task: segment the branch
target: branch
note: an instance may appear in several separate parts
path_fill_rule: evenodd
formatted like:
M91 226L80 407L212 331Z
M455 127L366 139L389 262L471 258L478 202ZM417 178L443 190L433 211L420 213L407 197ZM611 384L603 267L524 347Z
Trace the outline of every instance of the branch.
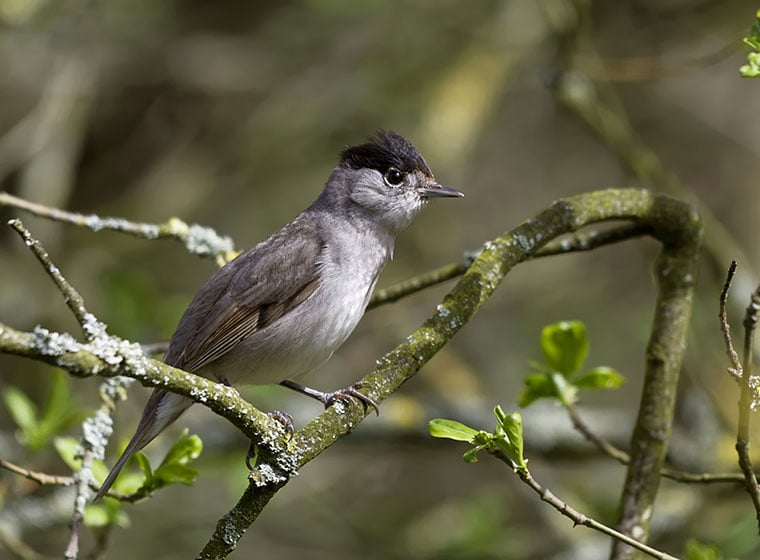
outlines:
M141 223L113 217L100 217L94 214L84 215L42 205L19 198L5 192L0 192L0 207L5 206L25 211L40 217L89 229L95 232L109 230L128 234L142 239L153 239L170 238L182 242L190 253L203 257L214 258L220 265L232 259L236 254L232 240L228 237L220 235L210 228L195 224L189 225L178 218L171 218L162 224Z
M636 443L629 472L642 491L629 506L638 518L651 512L669 436L678 373L684 350L701 230L698 214L688 204L646 191L629 189L611 189L559 200L541 214L486 244L456 286L445 296L433 315L401 344L377 362L378 366L362 379L368 396L380 403L414 375L466 324L489 298L512 267L535 256L548 242L595 223L614 220L628 220L645 228L664 245L655 271L660 285L653 333L650 343L641 409L636 429ZM238 540L277 491L302 467L355 427L368 414L360 405L338 402L287 439L280 425L244 400L233 389L145 357L138 344L105 334L83 344L68 335L37 327L30 333L22 332L0 323L0 352L28 357L60 367L77 376L130 377L149 387L162 387L204 404L236 425L248 438L261 444L258 463L251 475L249 486L234 508L220 520L214 533L198 557L203 558L224 558L236 547Z
M734 259L730 265L727 273L727 277L720 295L719 302L719 315L721 332L723 336L726 349L731 365L729 369L729 373L736 378L740 380L742 373L742 366L738 355L734 347L730 331L730 325L728 321L726 308L728 299L728 293L737 269L737 263Z
M757 478L754 472L750 456L750 416L752 411L757 410L758 403L754 395L757 390L760 380L752 374L753 345L754 333L757 323L760 310L760 286L751 296L743 324L745 331L740 397L738 405L738 422L736 448L739 458L739 465L745 477L746 482L745 487L751 498L756 514L756 519L760 533L760 491Z
M0 459L0 468L23 477L44 486L72 486L75 482L73 477L69 476L50 475L50 474L33 471L17 465L1 458Z
M630 456L625 452L599 436L586 424L579 414L577 408L573 405L566 405L566 409L574 427L578 431L591 443L604 453L621 464L627 466L630 462ZM681 483L694 484L725 483L743 483L745 479L743 473L692 473L666 467L662 467L660 474L664 477Z
M53 475L46 473L35 471L22 467L4 459L0 458L0 468L44 486L59 486L64 487L73 486L76 481L73 476ZM132 503L145 497L145 494L139 492L134 494L125 494L114 490L110 490L106 495L117 500ZM96 492L100 486L92 480L89 486L91 491Z
M18 331L0 322L0 352L29 358L64 369L76 377L90 377L95 376L108 378L122 376L134 379L147 387L161 387L203 404L232 423L248 438L276 449L283 449L285 442L285 436L281 425L240 397L236 390L205 378L167 365L160 361L146 358L139 345L112 335L107 335L90 343L80 343L68 334L50 331L38 326L31 332Z
M92 341L94 337L102 331L102 325L97 325L94 316L89 313L85 307L83 299L76 289L68 282L58 268L52 262L48 254L38 240L34 239L19 219L11 219L8 223L21 237L27 247L29 247L45 270L52 279L63 296L65 302L81 326L88 341Z
M597 222L613 220L629 220L647 227L664 246L655 271L660 283L654 330L650 341L641 409L636 427L637 436L629 474L641 490L626 505L633 518L649 520L659 482L659 472L664 460L673 416L675 391L683 354L698 259L701 225L698 214L688 204L642 190L610 189L560 200L539 215L485 245L458 283L443 299L432 316L402 343L378 361L378 366L362 379L367 395L381 403L422 367L467 323L494 292L506 274L516 265L529 259L551 240ZM297 470L353 429L368 414L358 405L345 406L341 403L329 409L293 435L285 453L275 456L263 451L247 489L234 508L218 522L215 532L198 557L204 559L224 558L236 548L237 542L269 501L289 480L274 462L285 461Z
M666 553L653 548L629 536L619 532L579 512L560 499L549 490L538 483L532 476L527 468L515 468L510 459L500 453L493 453L500 459L513 467L519 478L540 496L541 500L549 504L561 514L573 521L574 526L581 525L602 533L645 553L650 556L659 560L678 560L677 558Z
M752 394L757 392L758 384L758 378L751 375L753 348L753 337L760 309L760 287L753 293L746 311L744 322L745 333L744 348L744 362L741 363L733 344L726 312L726 306L728 298L728 292L737 269L737 262L732 260L719 300L719 312L720 326L727 352L731 365L727 371L740 383L740 398L738 404L738 416L737 439L735 446L737 452L739 465L743 475L744 486L751 498L760 531L760 490L750 457L749 431L750 427L750 413L757 407L757 400Z
M590 251L600 247L651 234L651 228L645 225L635 223L601 231L591 231L571 234L562 239L553 241L531 256L531 259L580 252ZM427 288L460 276L465 273L479 252L470 252L465 254L464 262L452 263L412 278L387 288L377 290L373 295L368 305L367 310L389 303L395 302L402 298Z

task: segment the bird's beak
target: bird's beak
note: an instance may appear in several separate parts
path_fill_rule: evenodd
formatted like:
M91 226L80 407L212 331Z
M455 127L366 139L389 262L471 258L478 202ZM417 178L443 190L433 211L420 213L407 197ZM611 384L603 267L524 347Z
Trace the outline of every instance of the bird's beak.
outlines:
M418 187L417 192L423 197L429 198L438 197L464 197L463 193L455 189L436 183L430 183L430 184Z

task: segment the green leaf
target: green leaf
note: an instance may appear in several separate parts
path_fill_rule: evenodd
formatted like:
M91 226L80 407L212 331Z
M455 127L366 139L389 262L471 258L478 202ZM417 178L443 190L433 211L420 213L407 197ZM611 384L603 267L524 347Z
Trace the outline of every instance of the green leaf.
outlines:
M113 489L126 494L132 494L138 491L144 484L146 479L142 473L132 472L121 472L114 484ZM104 480L105 476L103 479L96 479L99 480Z
M173 463L166 465L162 465L155 471L154 478L158 487L174 484L180 484L191 485L197 478L199 474L198 470L189 466L177 463Z
M527 407L535 401L542 398L556 398L559 396L554 383L553 383L549 374L541 373L527 375L523 380L524 387L518 401L520 407Z
M148 458L143 452L137 452L133 457L138 466L144 474L146 481L153 479L153 471Z
M127 515L123 510L118 502L112 500L99 504L91 505L87 505L84 512L84 523L89 527L96 528L100 528L112 525L117 525L121 527L129 527L129 519Z
M523 446L522 419L519 412L513 412L507 416L503 424L505 430L508 436L509 444L511 451L509 455L515 464L520 468L525 468L526 462L523 456Z
M695 539L689 539L686 544L685 553L685 560L723 560L724 556L718 547L713 544L708 544L700 542Z
M478 462L477 454L486 447L486 444L482 444L471 449L467 451L463 454L463 458L464 462L469 463L473 463Z
M747 58L747 64L740 67L739 71L742 77L753 78L760 76L760 52L754 52L752 53L748 53Z
M625 382L625 378L615 370L609 367L603 366L599 366L584 373L573 380L573 384L579 389L613 389L622 386Z
M546 326L543 330L541 336L541 345L546 361L550 368L559 372L568 377L578 371L586 359L588 352L588 341L584 324L579 321L563 321L558 323Z
M81 468L81 462L77 454L80 447L80 443L76 438L70 437L56 437L53 441L54 446L59 455L66 465L74 472L78 472Z
M756 14L756 21L749 31L747 36L743 38L744 43L751 47L756 51L760 51L760 9Z
M167 453L160 465L159 470L163 465L179 464L184 465L198 458L202 451L202 441L196 434L188 435L188 431L186 428L172 447Z
M9 387L3 390L3 398L5 405L17 426L19 427L25 440L29 439L31 434L37 431L37 407L21 390L15 387Z
M44 421L54 424L59 423L61 419L65 418L72 409L72 397L70 389L70 381L69 376L57 370L52 377L48 398L41 415Z
M494 413L500 425L507 419L507 415L499 404L494 407Z
M442 419L434 419L429 421L428 426L430 435L437 438L442 438L471 443L475 441L478 431L457 421Z
M578 391L575 385L567 380L562 374L554 372L549 376L554 386L558 398L563 405L566 406L570 405L576 402L577 398L577 393Z
M86 526L93 527L104 527L110 524L110 515L106 508L101 505L89 505L85 507L84 516L84 522Z

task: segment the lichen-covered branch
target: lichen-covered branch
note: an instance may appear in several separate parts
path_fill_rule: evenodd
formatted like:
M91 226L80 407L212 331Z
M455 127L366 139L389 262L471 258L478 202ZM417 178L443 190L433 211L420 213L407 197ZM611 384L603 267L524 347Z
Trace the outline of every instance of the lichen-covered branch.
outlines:
M249 438L280 450L286 438L281 425L240 397L236 390L205 378L167 365L160 361L145 357L139 345L112 335L100 337L89 343L82 343L65 333L53 332L38 326L31 332L24 332L0 323L0 352L33 359L59 367L78 377L98 376L103 377L125 376L136 380L145 386L165 388L204 404L217 414L229 420Z
M668 441L677 379L684 348L701 233L700 219L692 206L668 197L634 189L612 189L572 197L557 202L537 216L485 245L454 288L444 297L432 316L402 343L377 362L377 367L363 378L364 390L375 402L382 402L410 378L466 324L489 298L512 267L531 258L550 242L594 223L627 219L660 241L664 247L656 268L659 290L654 329L649 348L642 404L637 422L624 501L625 518L640 534L633 537L645 543L649 520ZM234 549L240 538L271 498L296 471L354 428L367 413L361 406L338 402L287 439L280 425L239 397L235 390L146 358L137 344L104 334L82 344L69 335L38 327L27 334L0 323L0 352L23 356L52 364L79 376L129 376L147 386L163 387L201 402L236 425L248 437L261 444L259 457L248 488L233 509L221 519L199 558L224 558Z
M638 491L634 492L626 485L626 515L632 527L642 527L636 540L646 542L648 525L669 438L678 374L683 355L701 236L701 223L695 210L686 203L642 190L612 189L577 196L558 201L545 211L485 245L458 283L443 299L432 316L402 343L378 361L376 368L363 378L367 394L378 403L384 400L410 378L466 324L489 298L512 267L527 260L551 240L594 223L610 220L629 220L647 227L664 246L656 271L660 284L653 336L649 347L644 389L628 477ZM213 535L197 558L205 559L224 558L235 549L238 541L266 504L287 481L272 464L283 461L297 469L317 456L339 438L347 434L368 413L357 405L348 407L340 413L335 405L293 435L285 453L275 456L263 453L247 490L232 510L220 520Z
M93 214L87 215L63 210L31 202L12 195L6 192L0 192L0 207L5 206L21 210L40 217L89 229L93 231L109 230L125 233L139 238L150 239L171 238L182 242L190 253L203 257L214 258L220 265L232 259L236 254L232 240L228 237L220 235L210 228L194 224L189 225L178 218L171 218L162 224L141 223L113 217L103 217Z

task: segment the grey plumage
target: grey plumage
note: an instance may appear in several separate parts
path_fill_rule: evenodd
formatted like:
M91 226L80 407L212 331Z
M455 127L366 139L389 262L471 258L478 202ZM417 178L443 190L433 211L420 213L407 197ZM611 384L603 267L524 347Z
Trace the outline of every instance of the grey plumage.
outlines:
M394 132L380 132L367 144L346 148L317 201L279 230L217 271L201 288L181 318L164 360L167 364L232 385L277 383L301 376L327 360L353 330L363 314L383 266L392 255L395 236L409 224L430 197L462 196L460 192L438 185L424 159L409 141ZM130 457L151 441L193 403L189 399L156 388L147 403L135 434L95 498L104 495Z

